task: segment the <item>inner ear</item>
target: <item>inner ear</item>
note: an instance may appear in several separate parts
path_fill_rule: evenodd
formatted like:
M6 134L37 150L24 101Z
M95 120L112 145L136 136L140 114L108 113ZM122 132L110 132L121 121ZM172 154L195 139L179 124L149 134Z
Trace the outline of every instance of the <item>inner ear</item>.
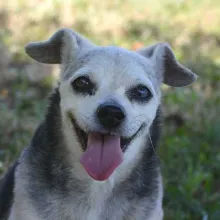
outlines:
M167 43L159 43L148 47L147 47L137 51L139 54L151 60L155 69L156 75L157 73L157 78L161 78L163 79L163 83L169 85L169 86L180 87L186 86L191 84L197 79L197 75L194 73L189 69L180 64L177 60L170 47Z
M33 42L28 44L25 48L26 53L32 58L39 62L43 63L52 64L56 64L67 63L70 59L74 59L75 56L80 53L94 46L94 44L93 44L85 38L77 33L69 29L60 29L51 37L48 40L40 42Z

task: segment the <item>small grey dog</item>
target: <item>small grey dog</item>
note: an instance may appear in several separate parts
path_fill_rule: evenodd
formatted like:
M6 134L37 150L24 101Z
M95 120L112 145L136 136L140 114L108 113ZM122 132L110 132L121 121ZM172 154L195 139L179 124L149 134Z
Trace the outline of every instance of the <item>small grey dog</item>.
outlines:
M178 63L169 45L165 43L159 43L134 52L114 46L97 46L70 29L60 29L47 41L28 44L25 49L28 55L39 62L50 64L61 64L61 71L59 84L54 90L49 99L49 105L44 119L37 129L29 145L23 152L19 159L1 181L0 196L0 219L19 220L158 220L163 219L162 199L163 195L163 187L158 158L154 150L157 146L160 134L161 111L160 107L161 99L161 84L177 87L187 86L194 82L197 77L193 72Z

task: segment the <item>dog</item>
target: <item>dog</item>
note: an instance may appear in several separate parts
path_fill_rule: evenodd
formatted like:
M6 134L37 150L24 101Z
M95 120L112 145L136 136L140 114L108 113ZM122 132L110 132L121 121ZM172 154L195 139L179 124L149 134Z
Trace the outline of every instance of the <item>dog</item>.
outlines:
M135 51L131 51L115 46L97 46L81 35L69 29L59 29L48 41L30 43L25 48L27 54L35 60L42 63L61 65L60 79L50 96L47 111L44 119L37 129L28 147L24 149L19 159L2 180L0 192L0 219L19 220L158 220L163 219L163 210L162 206L163 194L163 186L159 160L155 152L160 138L162 117L161 106L161 83L174 87L181 87L190 85L196 80L197 75L177 61L170 46L166 43L160 43Z

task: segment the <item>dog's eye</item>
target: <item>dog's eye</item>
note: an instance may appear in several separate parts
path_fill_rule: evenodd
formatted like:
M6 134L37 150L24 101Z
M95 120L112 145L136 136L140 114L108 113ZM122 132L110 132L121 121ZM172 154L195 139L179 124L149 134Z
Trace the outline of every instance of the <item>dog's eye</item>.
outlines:
M142 85L139 85L133 88L128 91L128 96L130 100L139 101L147 101L152 97L152 93L151 92L146 86Z
M84 93L92 95L94 91L94 85L88 77L84 76L81 76L79 77L72 82L72 86L75 91L80 93Z

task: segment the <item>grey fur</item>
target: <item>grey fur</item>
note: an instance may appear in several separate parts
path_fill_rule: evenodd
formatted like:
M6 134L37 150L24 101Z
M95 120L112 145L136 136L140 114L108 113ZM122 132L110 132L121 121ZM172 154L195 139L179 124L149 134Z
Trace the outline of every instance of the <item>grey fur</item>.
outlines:
M10 219L21 220L31 219L36 220L44 219L69 220L75 219L80 220L87 219L102 220L139 219L151 219L150 216L158 212L158 215L162 216L162 210L157 208L158 200L161 196L162 187L160 177L159 160L154 151L150 146L150 142L148 137L146 137L146 147L142 155L140 160L131 174L123 181L115 185L109 182L107 189L103 183L99 183L94 189L101 193L90 192L90 187L95 183L89 179L81 181L74 175L74 168L72 164L68 164L68 157L63 146L64 146L61 128L57 126L61 123L60 119L59 100L59 93L57 90L51 97L52 101L44 122L40 125L35 134L30 145L23 153L20 159L20 164L17 169L16 177L17 181L15 188L16 196ZM157 114L151 129L151 135L154 147L157 146L159 136L161 112L159 108ZM101 197L101 201L97 204L102 208L98 211L95 199L99 200ZM97 215L92 213L93 205L95 210Z
M50 97L49 104L45 118L36 131L28 148L25 149L19 160L19 164L16 168L15 179L15 186L6 189L10 191L13 187L14 195L10 192L8 201L13 200L12 206L6 208L1 212L9 213L8 220L130 220L161 220L163 216L162 204L163 190L162 178L160 172L159 159L155 153L160 135L161 114L160 101L160 86L162 82L172 86L183 86L191 84L195 80L196 75L178 63L169 46L165 44L158 44L136 52L132 52L118 47L103 47L97 46L78 34L68 29L60 29L48 41L32 43L26 46L26 53L37 61L47 63L58 63L62 65L60 83ZM108 179L102 182L97 182L90 177L79 162L88 133L94 131L101 133L109 132L98 123L94 113L100 104L108 102L120 103L125 111L126 118L121 126L111 131L121 137L132 137L138 131L138 135L133 138L123 153L123 161L120 165ZM94 94L86 95L78 94L72 87L72 83L77 77L86 75L90 77L97 88ZM151 98L144 102L131 101L127 95L129 90L135 86L143 83L151 93ZM68 114L71 113L71 120ZM3 188L8 188L5 184ZM12 174L10 178L14 178Z
M164 83L170 86L179 87L186 86L192 84L197 78L196 74L195 74L190 70L182 65L176 60L175 56L172 51L171 47L166 43L158 43L149 47L138 50L137 52L144 56L148 58L152 58L152 60L155 64L158 71L162 73L161 77L163 78L163 83Z
M28 55L39 62L51 64L61 64L62 62L62 51L66 47L71 47L67 49L69 49L73 50L75 54L79 54L82 50L86 48L87 49L93 46L94 45L87 40L87 39L75 32L69 29L61 29L55 33L49 40L41 42L33 42L26 45L25 50ZM66 62L69 59L66 57L63 58Z

